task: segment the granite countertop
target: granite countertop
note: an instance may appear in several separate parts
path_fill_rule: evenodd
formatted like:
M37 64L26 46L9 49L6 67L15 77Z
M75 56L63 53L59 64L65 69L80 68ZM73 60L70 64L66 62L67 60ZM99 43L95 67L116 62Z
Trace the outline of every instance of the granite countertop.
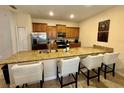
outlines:
M64 52L63 49L58 49L58 52L44 53L43 52L39 53L40 51L41 50L26 51L19 52L2 61L0 61L0 65L7 64L12 64L16 63L29 62L44 60L51 59L61 58L65 58L75 56L85 57L90 54L90 55L93 54L105 53L108 52L106 49L89 47L86 47L82 48L71 48L68 52Z

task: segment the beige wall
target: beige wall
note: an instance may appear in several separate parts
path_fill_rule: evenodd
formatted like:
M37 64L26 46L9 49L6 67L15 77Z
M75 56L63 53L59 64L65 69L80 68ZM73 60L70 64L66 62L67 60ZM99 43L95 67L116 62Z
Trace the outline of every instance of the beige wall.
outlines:
M20 13L12 12L11 10L10 15L10 24L11 38L12 45L13 53L16 53L18 49L17 48L17 41L18 43L17 38L18 38L17 31L17 27L25 27L27 32L28 32L27 39L28 45L27 43L28 47L27 45L28 49L26 50L30 50L31 48L31 37L32 27L32 23L31 16L28 14L24 13Z
M12 54L12 50L11 37L10 22L9 15L10 17L10 12L6 10L0 9L0 60L3 59L4 59L8 57Z
M31 37L32 27L32 23L31 16L29 14L23 13L18 13L10 11L9 10L0 8L0 60L3 59L7 58L8 56L12 55L12 54L17 52L17 38L16 29L17 25L19 27L25 27L27 32L28 32L27 38L28 44L28 50L32 49L31 48Z
M86 20L81 22L80 25L80 39L83 47L84 46L92 46L93 44L97 44L105 46L113 47L115 51L119 52L120 54L119 58L120 60L117 65L117 69L122 73L124 73L124 6L117 6L115 7L103 12L102 13L90 18ZM109 19L110 19L110 24L109 35L108 42L106 43L101 42L97 42L98 25L99 20L100 21L106 20Z
M31 16L27 13L17 13L16 16L16 26L21 27L25 27L27 32L28 32L27 38L28 46L28 50L31 50L31 39L32 25L32 21Z
M55 20L41 19L37 19L33 18L32 21L33 22L42 23L46 23L50 26L56 26L56 24L62 24L67 26L68 27L78 27L79 25L79 24L75 22L63 21L59 20Z
M16 14L14 12L10 12L10 17L9 15L10 21L10 26L11 38L12 48L12 52L13 54L17 52L17 46L16 42L17 44L16 33Z

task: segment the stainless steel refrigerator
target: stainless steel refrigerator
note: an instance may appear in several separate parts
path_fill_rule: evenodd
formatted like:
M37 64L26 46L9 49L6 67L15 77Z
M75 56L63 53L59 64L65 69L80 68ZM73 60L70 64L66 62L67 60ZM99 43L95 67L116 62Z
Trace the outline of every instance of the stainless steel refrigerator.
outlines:
M47 46L48 41L47 37L47 33L45 32L35 32L31 34L32 36L31 35L32 39L32 50L36 50L45 49L49 48Z

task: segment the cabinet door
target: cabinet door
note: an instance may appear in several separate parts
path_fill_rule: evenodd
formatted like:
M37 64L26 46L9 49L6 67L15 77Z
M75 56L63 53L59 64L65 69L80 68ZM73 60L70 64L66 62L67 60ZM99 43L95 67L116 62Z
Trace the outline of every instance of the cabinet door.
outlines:
M67 27L66 30L66 38L74 38L74 39L79 37L79 27Z
M40 27L42 32L46 32L47 30L47 24L45 23L40 23Z
M66 27L66 38L67 38L71 37L69 36L70 34L70 28L68 27Z
M38 23L33 23L33 32L40 32L41 30L41 25Z
M57 34L56 27L52 27L52 37L50 38L55 39L57 38Z
M49 26L48 25L47 32L49 39L55 39L56 37L56 32L57 34L56 27L54 26Z
M66 26L65 25L58 24L56 25L57 29L57 32L66 32Z
M66 26L64 25L62 25L62 32L65 32L66 34Z
M77 28L76 29L76 38L79 38L79 29L80 31L79 27Z
M74 30L74 38L79 38L79 27L75 27Z
M74 31L73 27L69 27L69 28L68 32L69 30L68 34L69 38L74 38Z
M47 28L47 24L45 23L33 23L33 32L46 32Z
M67 27L66 30L66 38L72 38L73 36L73 29L71 27Z

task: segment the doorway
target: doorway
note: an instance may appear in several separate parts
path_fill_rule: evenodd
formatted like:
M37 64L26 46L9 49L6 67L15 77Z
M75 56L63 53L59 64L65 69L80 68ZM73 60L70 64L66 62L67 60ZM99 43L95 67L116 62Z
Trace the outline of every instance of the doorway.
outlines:
M17 35L17 50L18 52L23 51L29 50L28 49L28 34L25 27L17 27L17 31L16 29Z

